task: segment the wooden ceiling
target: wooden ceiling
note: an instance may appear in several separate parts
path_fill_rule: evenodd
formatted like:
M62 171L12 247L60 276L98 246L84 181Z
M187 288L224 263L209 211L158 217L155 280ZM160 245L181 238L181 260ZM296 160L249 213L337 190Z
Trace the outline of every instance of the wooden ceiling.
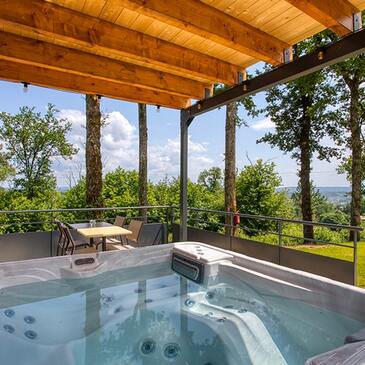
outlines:
M233 85L238 82L245 69L259 61L263 61L276 65L283 63L284 49L326 28L330 28L341 36L353 32L353 14L365 9L365 0L143 0L0 0L0 79L37 85L84 93L93 93L120 99L177 108L184 108L190 105L191 99L201 99L211 93L212 85L217 82Z

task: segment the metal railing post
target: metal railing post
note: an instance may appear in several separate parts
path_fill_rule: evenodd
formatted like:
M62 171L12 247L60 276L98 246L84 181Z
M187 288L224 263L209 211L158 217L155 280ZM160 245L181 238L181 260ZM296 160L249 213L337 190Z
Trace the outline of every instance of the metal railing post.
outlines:
M353 250L353 255L354 273L354 284L356 287L357 283L357 266L358 262L357 251L358 235L358 231L356 230L354 231L353 240L353 245L354 243Z
M230 226L229 233L230 231L229 240L229 245L231 252L232 250L232 239L234 231L233 225L234 223L234 212L230 211L232 212L229 212L230 218Z
M53 226L54 218L54 214L52 211L51 216L51 222L50 239L50 257L54 256L53 255Z
M174 232L175 216L175 207L171 206L170 209L171 209L170 218L171 222L172 236L172 241L174 241Z
M167 207L166 210L165 214L166 224L166 243L169 243L169 225L170 211L170 207Z
M282 234L283 226L281 221L278 221L278 250L278 255L279 265L281 265L281 256L282 240Z

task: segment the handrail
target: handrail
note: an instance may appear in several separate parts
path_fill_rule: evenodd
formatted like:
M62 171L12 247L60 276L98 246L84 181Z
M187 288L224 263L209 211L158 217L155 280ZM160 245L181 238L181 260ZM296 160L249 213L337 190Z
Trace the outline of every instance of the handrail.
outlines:
M0 210L0 214L8 214L31 213L47 213L66 212L95 211L108 211L117 210L140 209L164 209L171 208L171 206L166 206L160 205L162 206L140 206L118 207L112 207L92 208L94 207L86 208L65 208L51 209L29 210Z
M320 226L337 229L345 229L359 232L363 231L363 227L338 224L308 221L297 219L282 218L278 217L256 215L252 214L235 213L233 212L210 209L188 207L188 210L193 211L219 214L227 216L232 215L238 215L242 218L254 219L278 222L293 223L314 226ZM158 205L156 206L144 206L110 207L103 207L95 208L91 207L85 208L63 208L51 209L29 210L0 210L0 214L20 214L43 213L81 212L98 211L130 210L145 209L178 209L178 206L168 205Z
M344 229L362 232L363 228L362 227L345 225L340 224L326 223L307 221L298 219L280 218L278 217L264 216L249 214L236 213L232 212L215 210L211 209L193 208L188 208L188 210L213 213L225 215L238 215L242 218L247 218L263 220L268 220L278 222L294 223L306 225L317 226L322 226L330 228Z

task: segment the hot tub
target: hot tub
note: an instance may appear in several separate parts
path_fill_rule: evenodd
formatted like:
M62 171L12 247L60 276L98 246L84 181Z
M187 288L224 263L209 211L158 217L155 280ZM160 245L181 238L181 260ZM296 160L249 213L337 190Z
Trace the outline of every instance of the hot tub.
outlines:
M345 337L365 327L365 291L321 277L285 268L201 244L188 242L117 252L100 253L96 256L61 257L0 264L0 364L15 365L160 365L168 364L185 365L285 365L304 364L309 358L342 346ZM187 278L184 272L178 273L171 270L173 253L184 256L201 266L200 278L196 282ZM82 257L95 259L77 262Z

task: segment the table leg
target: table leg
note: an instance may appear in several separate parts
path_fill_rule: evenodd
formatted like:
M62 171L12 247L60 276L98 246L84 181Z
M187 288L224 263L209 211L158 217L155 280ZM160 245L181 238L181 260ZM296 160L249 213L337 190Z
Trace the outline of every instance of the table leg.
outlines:
M90 238L90 242L89 246L92 247L94 246L94 238Z
M106 244L106 237L102 237L102 251L107 251Z

